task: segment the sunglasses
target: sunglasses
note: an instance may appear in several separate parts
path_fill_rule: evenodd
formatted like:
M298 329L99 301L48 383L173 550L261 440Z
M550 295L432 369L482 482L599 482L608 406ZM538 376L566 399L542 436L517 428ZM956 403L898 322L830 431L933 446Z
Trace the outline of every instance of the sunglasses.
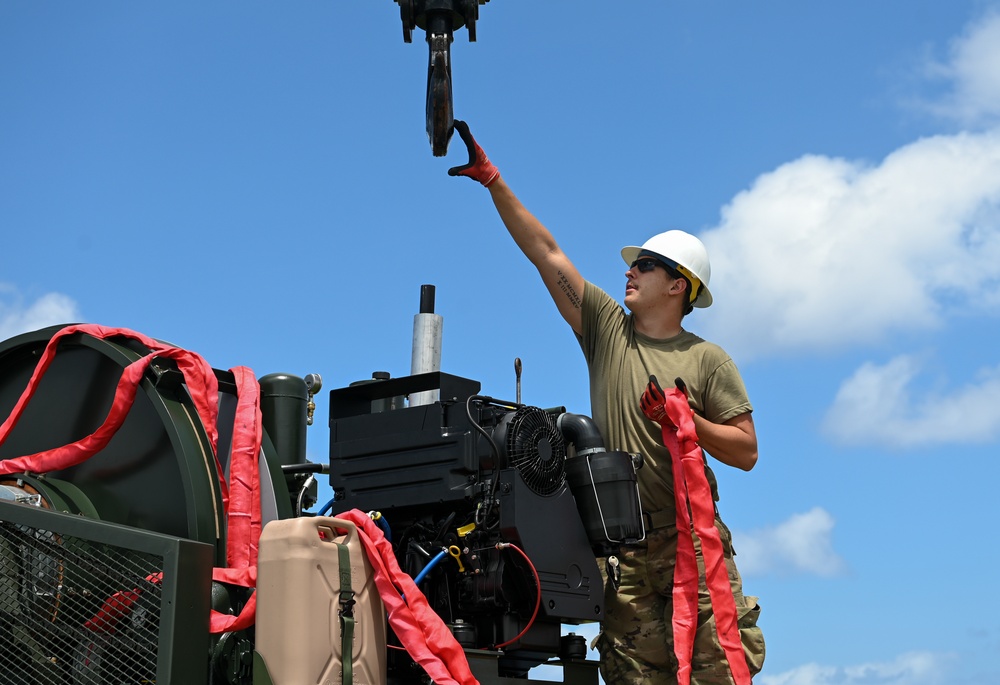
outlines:
M632 262L631 268L635 269L641 273L648 273L659 267L665 270L670 277L674 279L683 279L688 282L689 286L688 290L692 293L692 302L697 295L696 295L689 278L673 267L658 259L647 257L642 257ZM700 282L696 281L698 284L698 293L702 287Z
M668 273L669 273L673 270L667 267L668 266L658 259L654 259L651 257L642 257L632 262L632 268L643 274L648 273L657 267L659 267Z
M631 268L636 269L642 273L648 273L658 267L666 269L666 265L658 260L651 258L640 258L631 263Z

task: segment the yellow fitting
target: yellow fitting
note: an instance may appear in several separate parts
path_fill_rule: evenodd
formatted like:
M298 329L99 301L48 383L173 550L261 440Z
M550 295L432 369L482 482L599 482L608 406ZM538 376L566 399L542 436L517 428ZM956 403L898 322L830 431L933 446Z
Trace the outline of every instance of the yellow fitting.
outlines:
M453 545L448 548L448 553L457 561L458 567L459 572L464 572L465 570L461 560L461 550L457 546Z

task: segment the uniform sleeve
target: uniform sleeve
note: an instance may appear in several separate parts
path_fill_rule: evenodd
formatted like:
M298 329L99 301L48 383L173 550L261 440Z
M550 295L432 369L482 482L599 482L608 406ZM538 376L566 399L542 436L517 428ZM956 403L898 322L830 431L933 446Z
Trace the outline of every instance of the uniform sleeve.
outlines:
M577 338L588 364L594 361L600 344L602 331L606 331L608 323L616 317L621 318L623 310L620 305L603 290L587 280L585 283L582 310L582 335L578 335Z
M709 375L705 392L704 412L705 418L715 423L723 423L735 417L753 410L744 383L738 370L733 360L726 355L723 359Z

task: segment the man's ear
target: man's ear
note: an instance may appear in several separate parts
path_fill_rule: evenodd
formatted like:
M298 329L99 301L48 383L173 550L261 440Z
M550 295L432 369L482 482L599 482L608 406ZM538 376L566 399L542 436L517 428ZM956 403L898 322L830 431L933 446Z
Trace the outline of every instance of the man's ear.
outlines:
M681 294L686 290L687 286L687 282L682 278L678 278L671 284L670 291L671 294Z

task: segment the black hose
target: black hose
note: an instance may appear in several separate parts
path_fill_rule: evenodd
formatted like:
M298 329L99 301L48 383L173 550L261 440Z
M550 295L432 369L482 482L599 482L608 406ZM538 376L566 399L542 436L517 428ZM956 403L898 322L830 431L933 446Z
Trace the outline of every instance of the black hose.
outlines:
M490 514L495 497L499 478L501 457L499 450L491 434L476 422L471 413L471 405L474 400L487 404L515 409L523 406L516 403L510 403L487 396L473 395L467 398L465 407L468 420L475 429L486 438L490 446L494 459L493 474L487 499L485 503L485 512L481 519L478 509L476 515L476 524L485 523L486 517Z
M564 413L557 418L556 425L568 442L574 445L577 455L585 455L591 453L600 453L606 451L603 439L594 421L589 417L582 415L570 413Z

